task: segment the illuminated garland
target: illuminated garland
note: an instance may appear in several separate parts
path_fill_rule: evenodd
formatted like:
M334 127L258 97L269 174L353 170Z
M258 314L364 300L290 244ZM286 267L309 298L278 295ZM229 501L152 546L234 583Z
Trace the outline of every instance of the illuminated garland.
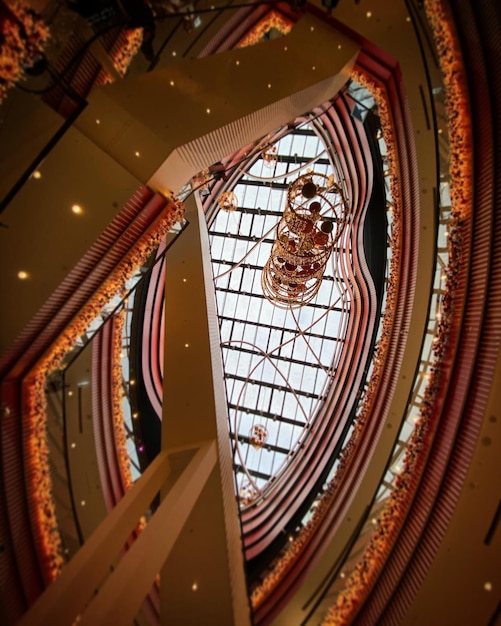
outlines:
M121 362L123 331L125 325L126 315L126 311L123 307L113 318L113 338L112 361L112 379L111 383L112 395L112 409L115 443L119 468L123 486L125 491L129 490L132 486L133 482L130 457L127 448L127 439L124 421L123 406L123 374Z
M472 210L473 187L472 178L472 153L471 128L467 94L467 85L460 47L454 32L450 16L441 0L426 0L425 9L434 34L446 91L446 105L450 143L450 165L452 217L448 241L449 261L446 273L445 293L442 302L442 312L433 346L434 360L420 410L420 414L403 460L403 470L396 478L395 487L377 520L377 528L356 567L347 582L346 588L338 597L336 603L326 615L324 625L339 626L351 623L370 589L377 579L399 530L404 521L425 462L425 457L431 443L433 428L439 415L438 396L441 386L441 363L448 354L449 340L454 314L454 293L458 284L462 261L461 252L464 225Z
M125 77L131 62L140 49L143 41L143 28L137 28L135 29L128 29L121 32L117 40L109 53L114 66L121 77ZM100 85L112 82L112 78L104 69L95 85Z
M237 48L241 48L257 44L262 42L267 32L274 28L279 31L282 35L287 35L291 30L293 26L293 22L280 13L274 10L272 10L265 15L261 21L259 21L253 29L243 37L235 47Z
M275 563L273 569L251 593L251 601L253 609L257 609L270 595L293 565L316 532L319 526L332 505L338 488L355 453L368 418L371 412L375 395L383 375L385 358L389 347L397 301L397 287L399 282L401 239L401 209L398 156L396 144L393 133L393 125L387 101L386 92L369 77L355 69L350 77L371 92L377 104L383 136L387 149L387 159L390 181L390 191L392 198L393 219L391 229L391 247L392 253L387 284L386 307L381 323L381 337L377 348L374 353L373 368L360 411L355 419L353 432L341 453L336 471L317 504L309 521L303 526L298 534L288 545L284 553Z
M76 340L84 334L89 325L100 313L105 305L122 289L124 285L148 259L164 237L184 215L184 205L180 202L174 199L167 207L163 216L124 258L95 294L80 311L23 382L23 438L26 478L34 537L38 552L43 575L47 584L58 575L64 562L53 497L49 461L46 426L46 406L45 385L47 377L60 368L64 356L74 347Z
M42 53L49 36L49 30L37 13L16 1L0 2L0 104L6 96L7 90L24 77L25 69L30 67Z

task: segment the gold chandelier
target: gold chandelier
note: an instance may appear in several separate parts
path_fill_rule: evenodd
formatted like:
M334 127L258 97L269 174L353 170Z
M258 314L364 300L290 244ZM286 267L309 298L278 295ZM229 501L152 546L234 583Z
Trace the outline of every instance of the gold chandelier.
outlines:
M263 269L262 278L262 286L265 297L275 305L281 308L297 308L303 306L312 300L319 290L327 262L338 239L346 223L348 208L341 186L331 177L320 173L310 172L299 177L289 185L287 196L287 203L282 217L277 225L276 236L269 259Z

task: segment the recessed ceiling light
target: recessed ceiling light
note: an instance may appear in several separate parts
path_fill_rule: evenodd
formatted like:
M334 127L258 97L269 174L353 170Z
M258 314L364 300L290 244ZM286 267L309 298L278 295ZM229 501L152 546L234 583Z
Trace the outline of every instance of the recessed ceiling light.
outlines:
M342 45L340 44L338 44L338 49L342 49Z
M96 119L96 121L95 121L97 125L100 125L101 122L100 119Z
M82 500L80 504L82 505L80 506L84 506L86 505L86 501L84 500Z
M170 81L170 86L174 86L175 84L173 80Z
M237 66L240 65L240 61L238 60L236 60L236 64Z
M17 276L20 280L24 280L28 278L29 277L29 273L23 270L22 270L18 272Z
M189 346L189 343L185 343L184 346L186 348L190 347Z
M194 581L191 587L193 591L196 591L198 588L198 584L195 580L195 583Z
M140 152L138 151L136 151L135 154L136 157L140 157Z
M71 391L68 391L68 396L70 396L70 398L73 394L73 391L69 390Z
M176 51L172 51L172 56L175 57L177 56L177 52Z
M268 83L267 87L268 85L268 88L271 88L272 84L271 86L271 83Z
M411 20L410 16L407 16L406 19L407 22L411 22Z
M211 113L211 109L209 108L207 108L206 111L207 114L210 114Z
M484 585L484 589L487 591L491 591L493 587L491 582L486 582Z
M36 179L40 179L42 176L41 172L39 170L35 170L33 173L33 178Z
M73 450L76 446L76 443L74 442L72 442L70 446Z
M311 25L310 30L311 31L313 32L315 30L313 25L312 27Z
M77 204L74 204L71 209L74 214L81 214L83 211L81 206Z
M366 16L367 18L371 18L372 17L372 13L371 11L367 11Z

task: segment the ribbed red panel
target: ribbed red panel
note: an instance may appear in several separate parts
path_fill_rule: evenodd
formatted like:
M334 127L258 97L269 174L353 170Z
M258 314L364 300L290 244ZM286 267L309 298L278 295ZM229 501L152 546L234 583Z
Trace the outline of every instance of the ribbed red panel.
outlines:
M101 401L103 394L101 383L102 356L104 349L103 345L105 333L101 332L93 339L92 346L92 371L91 375L92 397L92 407L93 427L97 460L101 483L101 487L107 510L111 510L115 504L113 493L113 487L108 466L108 457L105 437L103 429L103 421L101 413Z
M20 413L21 401L20 395L21 389L19 381L2 381L2 404L9 408L10 414L3 414L0 424L1 428L1 458L2 502L5 506L1 516L2 526L2 541L5 551L0 557L0 579L2 591L2 598L9 618L17 619L29 603L33 602L42 590L43 585L32 537L25 489L23 459L21 454L22 446L21 417Z
M466 42L463 52L471 83L472 118L475 142L474 162L482 162L482 168L476 168L474 212L471 225L472 239L470 266L465 269L461 287L455 296L462 295L467 303L462 320L458 320L456 326L465 330L458 336L457 353L452 366L449 394L444 403L441 422L428 465L408 520L385 570L356 624L395 624L401 621L419 588L438 549L453 514L476 443L491 386L501 338L501 220L495 210L501 196L499 138L498 130L498 154L494 152L492 118L500 115L501 82L494 68L488 68L491 51L501 47L501 33L490 3L475 3L475 7L462 0L452 0L460 36ZM489 86L493 92L488 94Z

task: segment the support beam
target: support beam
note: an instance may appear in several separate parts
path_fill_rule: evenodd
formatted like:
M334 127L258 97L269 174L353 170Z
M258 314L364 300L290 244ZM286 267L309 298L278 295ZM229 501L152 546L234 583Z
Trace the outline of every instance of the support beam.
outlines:
M168 556L216 463L217 455L215 442L210 442L201 447L167 495L145 529L131 547L84 613L80 622L81 626L92 626L112 624L116 626L130 626L137 614L145 597Z
M139 520L169 475L169 460L167 452L162 452L151 464L134 485L98 527L89 539L65 567L59 576L38 599L20 621L17 626L71 626L76 616L83 608L92 594L109 572L110 566L114 561Z

